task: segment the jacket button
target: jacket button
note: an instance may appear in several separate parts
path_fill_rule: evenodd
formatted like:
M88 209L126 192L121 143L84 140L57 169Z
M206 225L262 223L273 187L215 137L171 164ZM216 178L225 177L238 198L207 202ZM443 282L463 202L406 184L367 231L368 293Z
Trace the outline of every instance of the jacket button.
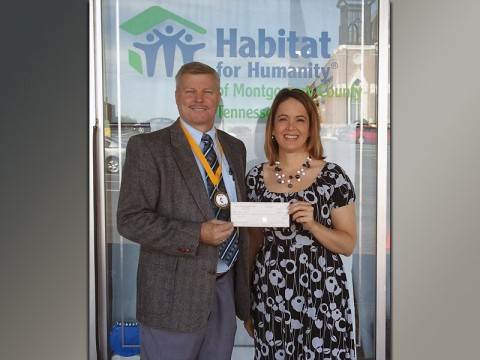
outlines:
M208 271L208 274L211 275L216 275L216 270L212 270Z
M177 249L181 252L185 252L186 253L190 252L190 249L188 248L179 248Z

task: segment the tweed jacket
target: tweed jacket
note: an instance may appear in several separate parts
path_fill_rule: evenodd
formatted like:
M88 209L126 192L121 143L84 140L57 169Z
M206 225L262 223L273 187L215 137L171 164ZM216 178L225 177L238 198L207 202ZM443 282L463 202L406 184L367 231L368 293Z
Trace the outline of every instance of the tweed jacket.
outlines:
M140 244L140 251L137 276L137 320L147 326L175 332L194 332L206 324L214 294L218 248L199 243L201 224L215 217L196 161L178 119L174 124L164 129L131 137L128 143L117 212L117 225L119 233L127 239ZM240 228L239 254L234 266L236 315L243 320L247 319L250 311L249 284L247 266L248 236L245 228ZM245 177L246 151L244 144L239 140L218 129L218 137L234 176L238 201L246 201Z

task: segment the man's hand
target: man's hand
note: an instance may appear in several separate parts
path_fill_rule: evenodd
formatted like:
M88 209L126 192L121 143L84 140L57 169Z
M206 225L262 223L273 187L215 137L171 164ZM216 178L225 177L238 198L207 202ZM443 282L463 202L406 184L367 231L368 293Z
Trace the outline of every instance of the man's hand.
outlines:
M217 246L224 242L230 236L234 229L233 223L215 219L213 219L203 223L201 227L200 238L200 242L208 245Z

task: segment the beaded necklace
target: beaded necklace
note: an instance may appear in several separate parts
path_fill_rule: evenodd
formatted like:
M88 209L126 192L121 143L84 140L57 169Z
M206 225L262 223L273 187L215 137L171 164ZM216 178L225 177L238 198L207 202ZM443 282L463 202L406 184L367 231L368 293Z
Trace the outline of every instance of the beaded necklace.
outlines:
M295 179L299 182L301 181L301 176L306 176L305 169L310 168L310 162L311 160L310 156L307 156L306 162L302 164L302 167L298 170L297 170L295 175L291 175L287 176L283 173L281 172L282 170L280 167L280 163L279 161L275 161L275 175L277 179L277 183L278 183L282 184L287 183L288 188L292 188L293 187L292 180Z

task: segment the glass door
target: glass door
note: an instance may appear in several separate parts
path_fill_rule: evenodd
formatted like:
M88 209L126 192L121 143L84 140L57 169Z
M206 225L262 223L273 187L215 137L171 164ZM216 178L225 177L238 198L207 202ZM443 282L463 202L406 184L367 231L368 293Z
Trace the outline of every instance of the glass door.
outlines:
M354 314L358 359L388 359L389 317L388 297L389 293L389 198L390 120L388 106L388 52L389 2L374 0L267 0L253 4L245 1L185 0L160 1L92 0L91 15L91 54L93 104L91 141L94 148L91 187L94 194L91 206L94 213L91 246L91 333L91 357L101 359L135 358L139 352L139 335L135 312L136 300L136 272L140 246L119 235L116 226L116 212L126 145L132 136L161 129L172 124L178 117L174 96L174 75L182 64L193 60L205 62L215 68L221 76L222 102L218 112L216 125L244 142L247 149L247 170L265 160L263 145L266 115L275 93L284 87L299 87L316 100L322 120L321 137L327 159L343 167L354 183L357 196L357 245L353 255L344 259L352 300L350 306ZM253 344L239 320L233 359L253 358Z

